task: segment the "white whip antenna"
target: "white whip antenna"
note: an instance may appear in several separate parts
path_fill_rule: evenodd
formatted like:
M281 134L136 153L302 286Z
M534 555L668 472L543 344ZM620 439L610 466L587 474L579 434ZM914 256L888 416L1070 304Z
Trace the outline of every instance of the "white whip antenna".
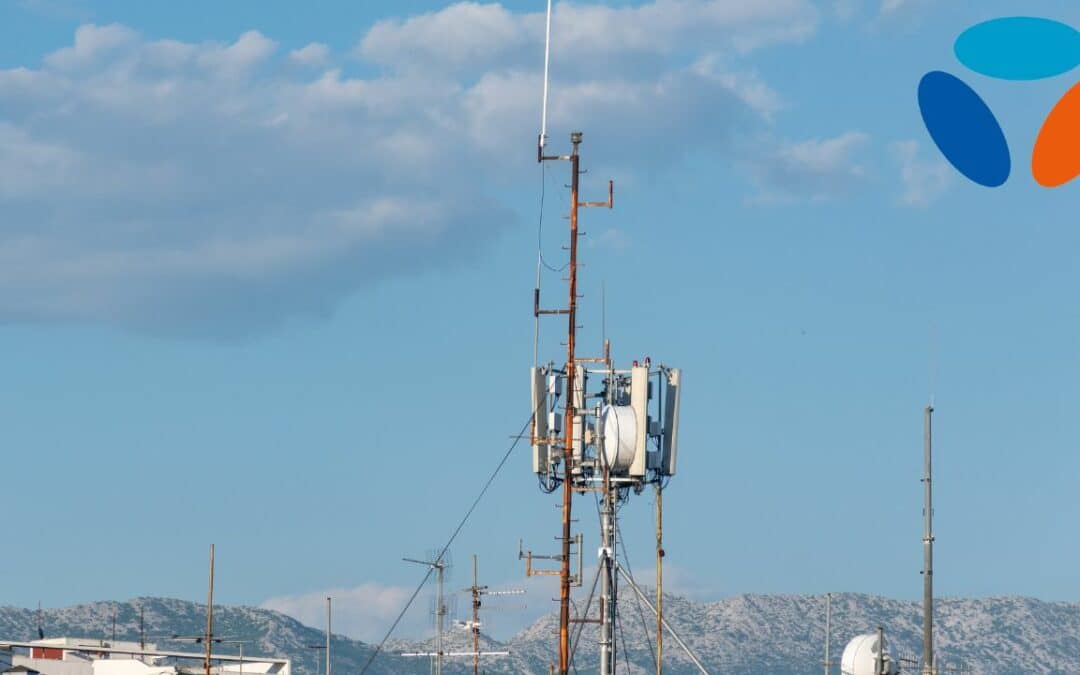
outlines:
M541 128L540 134L538 140L538 161L542 161L543 151L546 145L547 135L547 116L548 108L549 76L551 33L552 9L552 0L547 0L544 65L542 111Z

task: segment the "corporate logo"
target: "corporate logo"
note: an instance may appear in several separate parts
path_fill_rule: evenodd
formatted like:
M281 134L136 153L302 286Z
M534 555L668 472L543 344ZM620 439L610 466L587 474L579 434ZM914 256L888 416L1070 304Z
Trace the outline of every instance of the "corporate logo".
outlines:
M953 167L973 182L988 187L1001 187L1009 178L1012 161L1008 144L997 118L982 98L960 78L942 71L932 71L923 76L918 86L918 102L923 121L935 144ZM1030 81L1053 77L1069 72L1080 63L1080 32L1066 24L1045 18L1008 16L971 26L956 39L954 50L957 59L971 71L997 79L1017 81ZM1080 175L1080 86L1078 82L1055 104L1040 129L1032 152L1031 169L1036 182L1045 187L1059 187Z

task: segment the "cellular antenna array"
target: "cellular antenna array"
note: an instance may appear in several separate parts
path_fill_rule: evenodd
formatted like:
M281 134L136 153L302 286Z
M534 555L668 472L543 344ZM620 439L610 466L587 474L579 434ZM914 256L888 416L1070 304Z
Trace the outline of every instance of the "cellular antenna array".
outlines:
M601 675L614 673L619 581L623 578L641 599L645 596L618 562L618 506L651 484L657 489L656 532L658 594L656 607L644 600L657 615L658 648L664 627L682 644L663 618L660 567L663 560L661 491L676 471L680 395L682 386L681 370L661 364L655 366L649 356L633 361L629 368L616 368L606 337L601 356L583 357L577 353L579 244L579 209L584 208L614 208L613 183L609 180L606 201L582 201L580 194L580 147L584 136L579 130L570 134L571 152L561 155L545 155L551 8L548 4L542 125L538 145L539 162L568 162L570 170L569 259L567 263L568 301L564 308L542 308L539 285L534 289L534 317L566 317L565 362L534 363L530 371L532 468L544 493L562 492L560 554L551 556L518 553L527 560L528 574L557 573L560 579L558 657L557 672L564 675L571 669L570 623L598 623L600 628L599 651ZM572 532L573 496L599 492L601 504L601 526L597 573L600 589L599 618L587 618L589 607L573 620L570 615L571 586L581 585L580 572L574 575L571 564L573 549L577 549L579 570L581 562L581 539ZM547 558L559 562L559 571L534 570L532 561ZM658 649L657 672L662 670L662 653ZM691 659L705 672L691 653Z

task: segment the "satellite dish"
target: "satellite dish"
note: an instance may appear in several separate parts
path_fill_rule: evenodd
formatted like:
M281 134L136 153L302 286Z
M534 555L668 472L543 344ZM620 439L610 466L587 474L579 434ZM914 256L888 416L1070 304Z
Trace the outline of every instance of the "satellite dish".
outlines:
M864 634L856 637L849 642L843 652L841 660L841 675L899 675L899 668L890 658L886 646L884 654L885 669L883 674L877 672L878 650L881 648L877 634Z
M637 449L637 415L632 406L615 406L609 405L604 407L601 416L604 437L603 452L605 462L611 470L621 473L629 469L635 457Z

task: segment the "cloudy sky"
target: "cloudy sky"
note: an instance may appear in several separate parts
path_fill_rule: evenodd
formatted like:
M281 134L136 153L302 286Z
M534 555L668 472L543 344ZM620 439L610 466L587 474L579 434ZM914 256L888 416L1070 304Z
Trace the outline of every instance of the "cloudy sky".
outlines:
M339 598L339 629L355 637L376 639L423 573L401 561L442 544L528 414L525 372L533 357L531 304L538 242L556 269L564 258L565 166L537 166L544 2L257 2L153 4L115 1L24 0L0 4L0 341L5 358L0 416L11 555L0 560L1 602L27 606L157 594L200 599L207 544L217 544L221 600L280 608L318 626L326 593ZM616 210L584 214L582 340L599 345L601 288L616 359L651 357L684 367L691 386L684 400L682 469L665 498L667 548L675 589L705 600L741 592L860 591L915 598L920 590L921 410L932 395L938 408L938 587L944 595L1028 594L1048 599L1080 600L1075 529L1080 358L1077 351L1075 187L1044 191L1030 178L1028 155L1042 119L1077 76L1009 85L964 72L951 53L954 36L976 21L1017 12L1016 2L936 3L919 0L610 0L555 3L550 120L551 147L564 149L571 129L584 129L585 197L602 198L608 177L616 182ZM554 606L551 580L524 582L516 556L519 537L536 551L555 545L555 500L539 493L520 450L455 545L453 587L465 586L471 553L492 585L527 585L527 610L500 618L507 632ZM963 75L998 113L1013 151L1013 180L992 192L967 183L940 159L919 120L914 87L933 68ZM643 494L623 512L629 554L644 570L651 560L651 499ZM1080 10L1067 3L1035 1L1022 10L1080 25ZM559 358L558 326L542 330L542 354ZM561 274L544 275L544 297L562 298ZM419 635L427 624L422 601L404 630Z

